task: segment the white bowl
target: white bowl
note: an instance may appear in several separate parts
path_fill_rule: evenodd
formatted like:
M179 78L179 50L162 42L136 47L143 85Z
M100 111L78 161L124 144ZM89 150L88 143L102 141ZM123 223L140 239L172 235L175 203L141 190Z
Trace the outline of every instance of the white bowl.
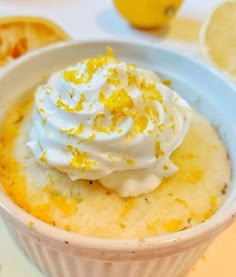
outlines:
M28 257L44 272L51 276L81 276L103 276L157 276L170 277L179 276L187 272L195 261L204 251L209 244L232 220L236 212L236 184L235 180L236 164L236 125L235 121L236 115L235 105L236 101L236 89L213 69L207 66L173 52L143 44L116 41L93 41L71 42L62 43L32 52L6 67L0 75L0 92L1 109L0 120L4 113L11 104L11 100L18 96L23 92L32 87L44 76L55 70L77 62L82 59L104 53L106 46L111 46L119 58L157 71L164 78L172 80L174 88L195 107L207 117L216 126L221 137L227 146L232 164L232 180L227 199L224 204L215 215L204 223L183 231L167 235L140 240L136 239L107 239L84 236L59 229L38 220L27 213L14 204L4 193L0 192L0 211L12 235ZM34 222L33 228L28 227L28 222Z

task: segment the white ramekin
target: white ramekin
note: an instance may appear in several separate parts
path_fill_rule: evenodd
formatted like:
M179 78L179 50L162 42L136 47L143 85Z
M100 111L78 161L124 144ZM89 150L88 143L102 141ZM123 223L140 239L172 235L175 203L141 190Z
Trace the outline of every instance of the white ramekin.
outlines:
M103 53L106 46L110 45L121 59L156 70L160 75L172 80L176 89L181 94L193 105L203 113L217 126L219 133L227 146L232 164L232 180L227 199L224 204L215 215L204 223L183 231L167 235L139 240L125 240L88 237L64 231L49 225L36 219L15 205L4 193L0 191L0 211L12 235L28 257L44 272L50 276L76 277L111 276L151 276L170 277L181 276L189 270L191 266L204 251L212 240L231 223L236 212L236 185L235 181L236 163L236 125L235 121L236 115L235 105L236 101L236 89L215 71L207 66L182 56L176 53L142 44L116 41L90 41L62 43L32 52L6 67L0 74L0 93L1 109L0 120L13 100L23 92L34 86L42 77L59 68L64 67L81 59ZM33 228L29 227L28 222L33 222Z

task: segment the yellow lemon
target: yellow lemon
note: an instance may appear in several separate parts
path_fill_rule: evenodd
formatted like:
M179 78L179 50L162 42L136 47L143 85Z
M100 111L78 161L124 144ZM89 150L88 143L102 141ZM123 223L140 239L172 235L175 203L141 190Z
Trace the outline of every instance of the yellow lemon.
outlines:
M0 66L5 64L9 62L34 49L64 40L69 39L69 36L57 25L51 21L46 19L42 18L28 16L7 17L0 18Z
M199 41L202 53L207 60L229 76L236 82L236 0L229 0L221 3L212 11L203 24L201 28Z
M175 15L183 0L114 0L115 6L121 15L132 25L138 28L149 29L153 28L160 27L169 23L170 21Z

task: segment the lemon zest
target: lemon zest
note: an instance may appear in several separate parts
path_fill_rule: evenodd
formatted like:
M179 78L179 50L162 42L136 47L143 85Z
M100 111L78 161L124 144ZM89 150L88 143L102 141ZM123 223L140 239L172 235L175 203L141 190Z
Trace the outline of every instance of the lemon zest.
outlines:
M96 161L94 160L90 160L88 157L88 156L87 152L81 152L76 148L71 145L72 144L67 144L67 149L71 151L72 155L72 157L70 161L70 165L82 171L83 171L91 169L95 164L96 166Z
M155 144L155 155L157 159L164 155L164 151L161 149L161 146L159 141L156 141Z
M46 151L44 150L41 155L39 159L41 161L45 163L47 163L48 162L47 155Z
M65 129L60 130L60 133L70 135L68 136L76 137L83 133L84 127L84 126L81 122L77 128L73 128Z
M57 100L56 105L57 107L62 109L68 112L78 112L82 110L83 108L83 104L86 99L85 95L81 93L79 101L77 102L76 106L72 107L70 105L66 104L60 99Z

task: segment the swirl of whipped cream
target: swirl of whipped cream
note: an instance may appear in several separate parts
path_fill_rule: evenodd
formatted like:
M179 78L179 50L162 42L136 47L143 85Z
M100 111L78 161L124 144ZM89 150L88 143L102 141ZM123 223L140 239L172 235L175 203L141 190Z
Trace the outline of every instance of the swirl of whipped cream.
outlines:
M73 180L82 179L99 180L102 185L116 191L122 196L135 196L152 191L159 185L163 177L171 176L178 168L170 161L170 155L182 142L188 130L191 119L191 109L185 100L180 97L176 92L163 84L154 72L119 61L113 57L112 52L108 51L107 55L92 59L85 60L62 71L53 74L45 85L41 85L37 90L35 98L35 105L33 114L34 122L30 134L30 140L27 144L30 148L38 161L66 173Z

